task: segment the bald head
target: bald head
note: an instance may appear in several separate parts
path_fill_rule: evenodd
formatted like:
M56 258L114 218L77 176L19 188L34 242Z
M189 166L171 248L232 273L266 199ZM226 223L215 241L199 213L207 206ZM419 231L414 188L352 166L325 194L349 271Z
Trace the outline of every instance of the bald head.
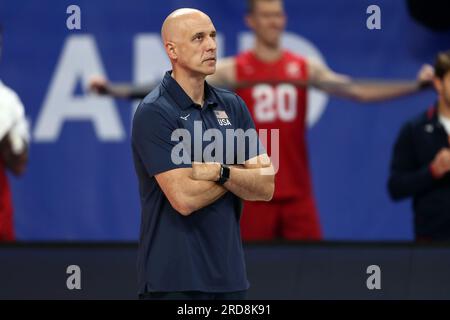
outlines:
M174 73L179 75L182 72L199 75L208 75L215 72L216 54L216 30L210 18L204 13L196 9L184 8L172 12L165 20L162 27L161 32L164 47L171 62Z
M190 28L191 22L198 21L202 20L212 22L208 15L199 10L190 8L183 8L173 11L164 21L161 31L161 35L164 45L168 42L177 42L180 37L180 33Z

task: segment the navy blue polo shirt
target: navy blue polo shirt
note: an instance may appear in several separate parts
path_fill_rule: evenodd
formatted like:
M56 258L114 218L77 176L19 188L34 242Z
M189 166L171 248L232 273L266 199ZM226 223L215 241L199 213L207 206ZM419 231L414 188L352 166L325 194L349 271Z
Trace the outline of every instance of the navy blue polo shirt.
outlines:
M167 71L160 85L144 98L133 117L132 146L135 167L139 182L141 205L141 225L138 258L139 293L161 291L183 291L228 292L248 289L249 285L247 279L239 225L242 203L241 199L229 192L213 203L187 216L183 216L173 208L155 179L156 174L179 168L191 167L190 161L185 162L173 161L172 151L181 141L172 141L172 133L178 129L186 129L191 135L191 147L190 160L196 159L192 151L194 148L195 122L202 130L215 129L225 133L225 129L254 129L254 124L245 103L234 93L212 87L205 82L205 102L202 108L194 103ZM244 150L234 149L240 154L244 153L246 160L266 151L262 148L255 151L246 144ZM230 155L224 142L224 155ZM204 150L208 143L201 142L200 147ZM232 161L237 163L237 154Z

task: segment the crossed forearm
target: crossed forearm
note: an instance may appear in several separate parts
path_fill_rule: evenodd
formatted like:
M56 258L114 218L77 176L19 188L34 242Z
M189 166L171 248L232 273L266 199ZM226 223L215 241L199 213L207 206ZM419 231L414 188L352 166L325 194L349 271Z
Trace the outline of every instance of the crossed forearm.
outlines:
M184 201L190 212L198 210L214 202L224 195L227 191L227 189L212 181L205 181L195 180L191 178L188 178L184 189Z
M229 191L233 193L237 196L245 200L256 201L267 201L271 199L274 191L274 172L272 167L260 168L246 168L242 166L231 166L230 170L230 178L223 186ZM219 179L220 165L216 163L193 164L193 178L202 181L213 182Z
M225 188L239 197L245 200L254 201L268 201L272 198L274 190L274 176L271 168L257 169L248 169L231 167L230 178L224 185Z

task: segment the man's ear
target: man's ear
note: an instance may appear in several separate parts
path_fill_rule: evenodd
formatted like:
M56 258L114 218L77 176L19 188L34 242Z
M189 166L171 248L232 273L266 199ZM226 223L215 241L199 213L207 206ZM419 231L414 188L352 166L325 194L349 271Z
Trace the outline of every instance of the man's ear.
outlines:
M165 45L166 51L168 55L171 60L176 60L177 58L176 46L175 44L171 42L167 42Z

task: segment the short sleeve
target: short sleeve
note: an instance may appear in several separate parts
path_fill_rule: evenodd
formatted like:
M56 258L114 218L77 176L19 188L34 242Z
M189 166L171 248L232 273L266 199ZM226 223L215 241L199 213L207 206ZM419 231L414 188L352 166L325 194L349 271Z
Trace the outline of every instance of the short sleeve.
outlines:
M240 113L239 117L241 120L240 124L240 128L247 132L249 132L248 130L256 132L254 135L248 134L248 143L245 144L245 161L246 161L259 155L266 154L267 152L264 146L259 137L259 134L255 127L255 125L247 106L241 97L236 95L240 107L238 112ZM271 132L267 132L268 135Z
M149 176L154 176L156 174L174 169L191 167L190 156L188 161L180 161L179 153L173 151L179 149L181 141L171 141L172 133L177 129L177 122L175 117L162 111L157 105L141 103L133 119L132 140L133 151L139 158L146 170Z

